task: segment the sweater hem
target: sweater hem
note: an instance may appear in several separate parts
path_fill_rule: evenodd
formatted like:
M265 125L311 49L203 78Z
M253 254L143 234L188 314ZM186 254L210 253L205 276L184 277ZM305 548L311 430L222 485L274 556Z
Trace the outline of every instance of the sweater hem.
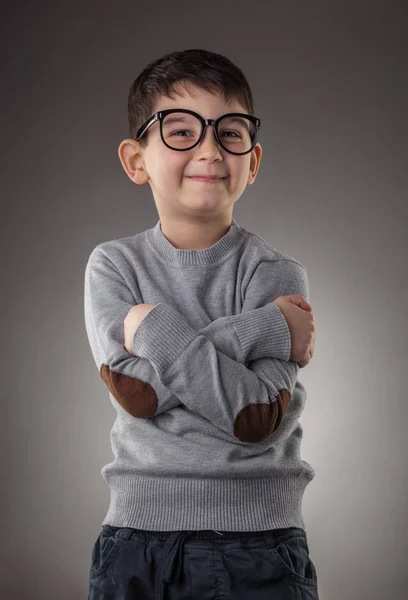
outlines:
M116 527L125 527L153 531L208 530L237 531L262 531L280 528L297 527L305 529L305 525L302 515L302 502L305 489L316 474L303 472L299 474L259 479L205 479L179 478L171 479L121 476L114 478L114 487L111 485L111 499L108 511L102 523Z

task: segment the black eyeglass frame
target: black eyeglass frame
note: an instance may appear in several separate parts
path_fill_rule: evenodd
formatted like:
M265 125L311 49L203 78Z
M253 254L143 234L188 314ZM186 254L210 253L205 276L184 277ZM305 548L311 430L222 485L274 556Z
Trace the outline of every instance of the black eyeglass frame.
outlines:
M261 122L259 118L249 114L233 112L234 113L227 113L215 120L211 119L205 119L197 113L188 109L166 109L155 113L138 129L135 140L137 141L145 134L149 127L153 125L156 121L160 121L160 133L163 143L169 148L176 151L187 151L192 149L200 143L204 135L205 129L207 125L212 125L214 128L215 136L218 144L226 151L235 155L244 155L252 151L258 140L260 125ZM202 125L202 131L198 140L191 147L183 149L174 148L167 144L164 138L162 128L163 120L166 115L176 112L180 112L190 114L198 118ZM230 116L239 116L248 118L255 126L255 134L251 148L247 151L240 153L231 151L224 147L218 135L218 125L221 120Z

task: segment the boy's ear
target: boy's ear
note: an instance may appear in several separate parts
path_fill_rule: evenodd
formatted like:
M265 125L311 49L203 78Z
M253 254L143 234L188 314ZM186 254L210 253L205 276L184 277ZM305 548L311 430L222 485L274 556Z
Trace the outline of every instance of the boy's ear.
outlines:
M254 182L260 165L262 154L262 149L261 144L257 143L251 153L250 168L249 170L248 183L250 185Z
M118 155L124 170L130 179L135 183L141 185L145 184L149 180L149 176L146 170L143 157L143 152L140 143L133 139L125 139L120 144L118 148Z

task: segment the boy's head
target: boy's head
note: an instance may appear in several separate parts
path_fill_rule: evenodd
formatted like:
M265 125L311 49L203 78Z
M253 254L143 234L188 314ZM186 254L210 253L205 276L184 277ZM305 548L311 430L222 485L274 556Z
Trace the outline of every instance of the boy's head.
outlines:
M261 145L257 143L260 121L254 117L252 93L245 77L239 68L224 56L206 50L192 49L165 55L149 64L132 84L128 99L129 138L120 143L118 154L124 169L132 181L138 184L149 182L161 222L215 222L231 225L233 205L242 194L247 184L252 184L259 168L262 152ZM169 109L185 109L193 111L203 118L216 120L227 113L239 113L250 117L233 116L220 121L218 129L220 144L216 140L214 127L208 124L203 131L201 121L189 113L170 113L155 120L150 120L156 112ZM210 183L194 180L191 176L211 176L223 177L219 181Z

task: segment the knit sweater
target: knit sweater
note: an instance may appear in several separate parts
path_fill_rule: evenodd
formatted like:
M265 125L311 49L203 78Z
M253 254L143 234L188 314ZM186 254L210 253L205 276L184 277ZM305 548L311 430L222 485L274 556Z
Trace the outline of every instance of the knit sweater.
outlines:
M92 250L85 268L84 302L86 331L95 364L117 415L110 434L114 460L102 468L101 473L110 488L110 505L102 524L158 531L189 530L259 531L287 527L305 527L302 515L302 500L305 488L315 475L313 468L299 456L303 431L299 418L305 406L306 390L298 380L299 364L290 360L291 336L287 321L273 300L282 295L301 294L310 302L307 272L301 263L241 226L233 219L228 232L211 247L199 250L176 249L162 233L159 220L153 228L131 236L100 243ZM143 303L156 304L139 325L133 337L133 356L124 347L124 319L132 306Z

